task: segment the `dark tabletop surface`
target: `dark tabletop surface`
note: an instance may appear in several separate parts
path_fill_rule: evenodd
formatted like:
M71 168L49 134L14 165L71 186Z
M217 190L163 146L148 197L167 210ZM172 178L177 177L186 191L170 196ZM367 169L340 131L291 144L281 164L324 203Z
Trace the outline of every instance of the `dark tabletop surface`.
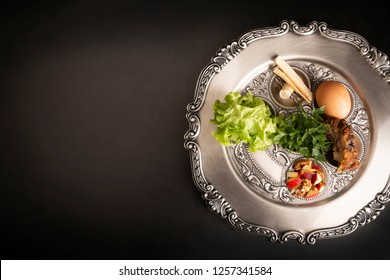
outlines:
M324 21L332 28L352 31L364 37L370 44L386 54L390 54L389 6L387 1L344 2L306 1L201 1L172 4L162 1L47 1L27 4L17 1L2 7L1 18L0 112L1 216L1 259L390 259L390 209L385 209L375 220L346 237L319 241L314 245L302 245L293 240L283 244L269 242L266 237L238 232L209 210L192 180L189 153L184 147L184 135L189 126L185 117L187 104L193 100L195 87L199 74L218 50L251 29L278 25L283 20L295 20L302 25L315 21Z

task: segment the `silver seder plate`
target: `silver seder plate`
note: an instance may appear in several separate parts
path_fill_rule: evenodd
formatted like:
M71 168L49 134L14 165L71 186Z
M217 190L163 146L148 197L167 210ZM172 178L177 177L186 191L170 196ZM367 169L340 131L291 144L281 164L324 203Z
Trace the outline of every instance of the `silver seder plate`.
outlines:
M375 219L390 200L390 171L387 163L390 152L390 64L388 56L380 52L359 35L351 32L331 29L323 22L312 22L306 26L300 26L296 21L282 21L279 26L252 30L230 44L221 48L201 73L196 86L194 99L187 107L187 117L189 128L185 135L185 148L189 151L194 182L211 210L227 221L235 229L268 237L271 242L295 240L303 244L314 244L316 240L345 236ZM352 98L353 107L346 119L351 126L356 137L362 167L354 171L336 172L336 167L331 161L319 162L326 175L326 186L319 196L311 199L294 198L284 183L287 172L302 155L285 150L278 145L274 145L263 151L252 152L243 144L223 146L212 136L215 126L209 123L213 116L213 104L217 99L222 100L230 91L251 92L265 101L275 114L293 114L301 100L294 95L288 100L279 99L278 93L281 86L280 78L273 74L274 58L278 55L282 56L296 71L314 92L319 83L325 80L337 80L346 86ZM305 111L312 111L314 104L303 103Z

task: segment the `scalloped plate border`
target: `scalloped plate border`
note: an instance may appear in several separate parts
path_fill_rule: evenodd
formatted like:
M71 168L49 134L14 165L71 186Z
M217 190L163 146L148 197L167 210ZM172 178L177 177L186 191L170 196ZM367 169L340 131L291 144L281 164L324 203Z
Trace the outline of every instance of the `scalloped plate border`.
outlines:
M184 146L189 152L193 179L196 186L201 192L203 198L211 211L227 221L230 226L239 231L265 236L271 241L281 243L291 240L295 240L302 244L315 244L317 239L326 239L344 236L352 233L358 228L372 222L384 210L385 206L390 200L390 175L382 192L378 193L373 199L345 223L336 227L319 229L305 234L295 230L278 232L268 227L249 223L241 219L238 214L225 199L205 177L202 167L202 156L200 148L196 141L200 131L200 119L197 112L202 108L208 86L213 77L228 63L252 42L260 39L283 35L290 32L305 36L318 31L324 36L336 40L340 40L351 44L360 50L361 54L366 60L389 85L390 83L390 62L388 56L382 53L372 46L360 35L347 31L329 29L326 23L314 21L305 26L301 26L295 21L282 21L279 26L270 28L257 29L244 34L236 41L220 49L210 62L202 71L198 79L195 91L194 100L188 104L186 117L190 126L184 136Z

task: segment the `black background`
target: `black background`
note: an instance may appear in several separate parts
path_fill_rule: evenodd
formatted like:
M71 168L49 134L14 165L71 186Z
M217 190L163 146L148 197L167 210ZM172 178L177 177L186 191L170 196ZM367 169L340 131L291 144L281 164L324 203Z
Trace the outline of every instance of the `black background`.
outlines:
M314 21L325 21L331 28L348 30L360 34L383 53L390 54L389 4L384 1L347 2L343 1L204 1L171 3L160 1L50 1L28 4L16 1L1 8L0 112L1 216L1 259L390 259L390 212L387 208L375 221L342 238L319 241L313 246L292 241L282 244L269 242L265 237L237 232L207 208L192 180L189 155L183 144L188 125L185 117L187 104L193 100L195 87L200 72L219 48L229 43L251 29L278 25L283 20L295 20L302 25Z

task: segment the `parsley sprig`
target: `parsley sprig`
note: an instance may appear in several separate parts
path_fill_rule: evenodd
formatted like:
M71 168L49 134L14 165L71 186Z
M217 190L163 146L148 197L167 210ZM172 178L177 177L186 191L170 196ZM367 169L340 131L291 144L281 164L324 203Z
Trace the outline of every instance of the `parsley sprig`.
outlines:
M296 114L289 115L282 120L279 125L279 133L275 137L274 141L284 148L294 152L300 153L308 158L313 158L316 160L325 161L325 155L331 148L331 143L327 141L326 132L330 126L324 123L322 115L324 112L324 107L313 109L312 113L310 114L304 111L303 107L300 105Z

